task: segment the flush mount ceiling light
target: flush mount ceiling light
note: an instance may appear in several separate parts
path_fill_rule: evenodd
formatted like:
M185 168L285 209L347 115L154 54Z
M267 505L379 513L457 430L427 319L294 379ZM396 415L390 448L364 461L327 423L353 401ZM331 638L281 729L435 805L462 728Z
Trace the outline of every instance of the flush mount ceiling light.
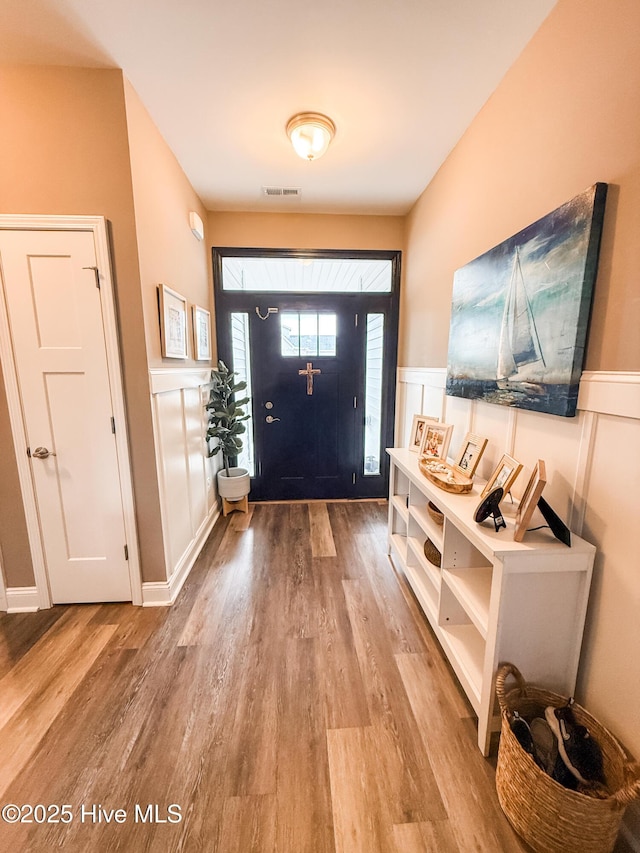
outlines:
M303 159L311 161L319 158L325 153L336 131L335 125L331 119L322 114L308 112L294 115L287 124L286 131L297 154Z

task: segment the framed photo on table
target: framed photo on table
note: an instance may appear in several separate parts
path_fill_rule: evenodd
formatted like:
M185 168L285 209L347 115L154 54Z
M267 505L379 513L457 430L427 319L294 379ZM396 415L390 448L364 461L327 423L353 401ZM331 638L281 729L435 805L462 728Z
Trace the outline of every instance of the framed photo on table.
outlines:
M162 356L166 358L177 358L184 359L188 357L187 318L187 300L182 295L161 283L158 288L159 298L161 342Z
M496 488L502 487L505 497L510 490L515 480L522 468L522 464L509 455L504 454L485 486L480 496L483 497Z
M433 423L438 421L438 419L416 413L413 418L409 444L409 450L416 452L420 452L423 438L427 423L429 422Z
M543 460L538 460L519 504L515 521L514 541L520 542L523 538L534 511L542 494L546 481L546 468Z
M420 448L420 455L440 459L446 462L448 446L450 442L453 426L437 422L427 422L423 433L422 444Z
M194 356L195 360L210 360L212 351L211 348L211 324L209 311L197 305L192 305L192 311L194 346Z
M469 478L472 478L474 474L481 457L488 442L488 439L482 437L471 433L467 433L462 443L459 454L454 466L457 470Z

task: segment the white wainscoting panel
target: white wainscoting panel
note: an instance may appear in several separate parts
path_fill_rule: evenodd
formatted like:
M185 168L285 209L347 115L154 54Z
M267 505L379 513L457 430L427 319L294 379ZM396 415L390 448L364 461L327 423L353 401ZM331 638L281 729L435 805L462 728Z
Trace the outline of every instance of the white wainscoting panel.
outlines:
M206 457L206 415L204 407L208 396L210 373L207 369L163 369L150 371L150 381L159 482L167 582L143 583L143 600L147 605L172 603L218 515L217 496L214 488L215 470L211 460Z
M597 553L578 680L577 699L618 737L634 758L640 761L640 729L637 722L640 703L640 567L638 530L640 525L640 373L584 372L581 379L576 418L565 418L445 396L445 370L398 369L397 443L406 445L416 402L421 399L423 414L444 413L446 422L455 424L449 455L454 456L467 429L490 439L479 469L479 477L487 478L503 452L515 456L525 467L512 491L519 497L538 458L545 460L548 478L543 496L572 530L596 546ZM623 834L633 849L640 849L640 806L629 807L623 826ZM430 395L439 390L440 399L429 396L429 408L425 404L427 389ZM433 378L441 376L438 390Z
M409 443L413 414L423 414L444 421L444 385L446 378L446 370L438 369L421 369L403 368L402 373L403 381L397 385L399 396L396 407L396 436L402 436L404 445ZM411 412L410 416L406 416L406 412Z
M526 466L521 474L514 489L514 495L520 497L525 487L534 465L539 457L545 461L547 476L547 484L544 491L546 499L560 516L568 522L572 516L574 495L583 429L582 424L585 412L578 412L574 418L568 418L518 410L514 451L513 455Z
M545 494L562 505L570 517L581 518L583 513L575 514L574 503L583 503L585 478L590 466L591 445L598 416L606 414L640 420L640 373L605 373L585 372L580 383L579 408L575 418L564 418L445 395L446 368L399 368L397 377L396 430L396 445L407 446L413 415L419 413L440 417L444 422L453 424L454 430L449 450L449 457L455 457L467 431L473 432L490 439L477 475L487 479L503 452L514 455L530 472L538 457L545 460L550 478ZM526 472L519 477L513 493L518 496L526 484Z
M399 389L400 395L396 412L412 412L415 414L429 414L424 411L423 400L423 388L421 384L406 382ZM396 434L402 436L402 445L408 446L412 424L412 418L409 417L404 420L401 428L396 430Z
M514 455L513 450L515 410L510 409L505 413L500 406L493 405L482 401L477 401L471 408L473 412L473 432L489 440L477 470L477 476L483 479L488 479L505 452Z
M192 521L191 517L188 446L185 424L184 408L185 400L184 389L171 392L165 392L154 395L154 411L156 426L156 435L160 480L160 490L165 540L165 548L169 561L170 575L187 547L192 537Z
M454 397L449 397L445 396L443 404L443 417L442 419L445 423L453 425L453 432L449 448L449 455L456 459L461 448L464 438L468 432L476 432L474 427L475 421L475 404L470 405L469 401ZM444 395L444 385L442 392Z

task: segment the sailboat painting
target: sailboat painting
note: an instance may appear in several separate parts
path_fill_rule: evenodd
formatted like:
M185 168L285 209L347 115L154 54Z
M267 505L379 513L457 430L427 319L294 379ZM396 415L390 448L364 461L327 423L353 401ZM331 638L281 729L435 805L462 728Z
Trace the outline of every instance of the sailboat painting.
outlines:
M579 382L583 364L592 295L595 282L607 187L603 182L597 184L455 272L454 277L446 391L448 395L474 399L569 417L575 416Z

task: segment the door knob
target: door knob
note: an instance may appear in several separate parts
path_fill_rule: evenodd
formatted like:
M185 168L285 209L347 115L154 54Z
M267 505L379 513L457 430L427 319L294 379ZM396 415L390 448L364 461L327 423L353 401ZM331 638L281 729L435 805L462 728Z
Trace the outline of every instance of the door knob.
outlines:
M32 456L39 459L45 459L51 456L56 456L56 452L51 452L45 447L39 446L32 452Z
M273 416L269 415L265 417L265 421L269 424L270 424L276 421L280 421L280 418L274 418Z

